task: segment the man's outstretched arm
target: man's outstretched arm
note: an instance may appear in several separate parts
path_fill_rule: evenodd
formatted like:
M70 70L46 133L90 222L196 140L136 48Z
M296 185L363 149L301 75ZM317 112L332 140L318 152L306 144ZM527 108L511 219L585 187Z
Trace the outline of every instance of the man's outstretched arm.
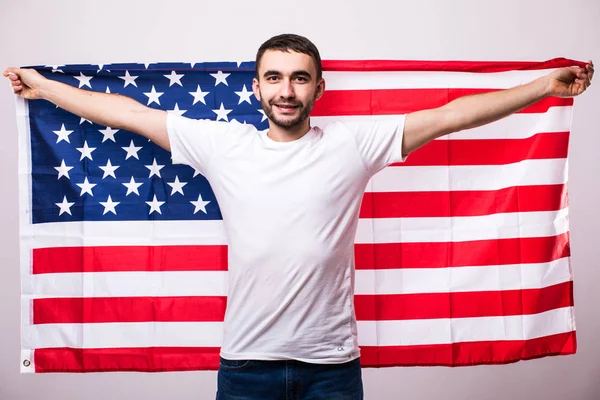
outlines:
M87 119L95 123L113 128L128 130L142 135L170 152L170 144L167 132L166 121L167 115L166 111L149 108L129 97L118 94L110 94L79 89L60 82L47 79L33 69L7 68L2 74L9 79L14 93L26 99L45 99L76 115Z
M462 97L454 100L441 107L433 109L419 111L406 115L402 148L402 155L406 156L435 138L455 132L484 125L505 117L518 111L546 97L554 96L559 97L574 97L584 92L591 83L594 70L591 60L585 68L573 67L561 68L522 86L498 91Z

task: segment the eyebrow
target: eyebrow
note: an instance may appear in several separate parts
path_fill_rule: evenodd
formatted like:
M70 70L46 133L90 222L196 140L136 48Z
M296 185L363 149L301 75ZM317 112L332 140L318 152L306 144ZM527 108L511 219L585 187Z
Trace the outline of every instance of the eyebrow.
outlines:
M308 71L304 70L298 70L293 72L292 72L291 76L293 77L300 76L304 76L308 78L312 78L312 77ZM272 75L276 75L280 76L281 74L279 71L275 70L267 70L263 75L263 77L271 76Z

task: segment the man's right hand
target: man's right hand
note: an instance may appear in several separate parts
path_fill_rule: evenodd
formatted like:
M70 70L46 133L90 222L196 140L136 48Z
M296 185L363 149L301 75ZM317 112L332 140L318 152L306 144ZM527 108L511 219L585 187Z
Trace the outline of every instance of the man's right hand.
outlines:
M4 71L3 75L9 79L14 93L21 96L26 99L38 99L42 98L41 95L40 87L46 79L39 73L33 69L8 68Z

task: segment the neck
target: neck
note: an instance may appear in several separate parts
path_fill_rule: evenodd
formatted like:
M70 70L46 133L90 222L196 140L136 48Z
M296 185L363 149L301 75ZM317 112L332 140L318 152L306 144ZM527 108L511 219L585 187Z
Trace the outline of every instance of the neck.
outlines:
M273 140L279 142L286 142L293 141L299 139L311 130L308 117L306 120L296 126L287 128L276 125L269 120L269 129L267 133L268 137Z

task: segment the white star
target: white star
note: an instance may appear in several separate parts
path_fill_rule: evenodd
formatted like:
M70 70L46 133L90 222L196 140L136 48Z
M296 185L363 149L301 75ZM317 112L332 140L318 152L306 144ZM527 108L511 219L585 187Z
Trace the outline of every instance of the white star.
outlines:
M206 105L206 101L205 101L204 97L210 93L208 92L203 92L201 89L200 85L198 85L196 92L190 92L188 93L194 96L194 100L193 105L197 103L199 101Z
M156 93L155 88L153 84L151 91L152 92L145 92L144 95L146 95L148 98L148 104L146 105L149 105L154 102L156 102L159 106L160 104L159 97L163 95L165 93L163 92L157 92Z
M197 169L194 167L194 173L193 178L196 177L196 176L201 174L201 172Z
M250 97L254 94L253 93L252 91L247 91L247 90L244 83L242 92L234 92L240 97L239 100L238 105L245 101L246 102L249 104L252 104L251 101Z
M93 124L91 121L82 117L80 117L80 124L79 122L80 126L82 123L87 121L88 123Z
M123 77L118 77L124 80L124 87L126 87L130 84L135 85L133 86L137 87L137 85L135 81L138 77L139 76L131 76L128 71L126 71L126 75Z
M158 165L156 162L156 158L154 158L153 163L152 165L145 165L150 171L149 177L153 177L151 176L156 175L160 178L161 177L160 173L160 169L164 168L164 165Z
M136 183L132 175L130 182L128 183L121 183L128 189L126 195L126 196L130 194L130 193L134 193L139 196L138 188L144 183Z
M263 109L259 109L258 111L262 114L261 122L263 122L266 118L267 120L267 118Z
M183 86L180 80L183 76L184 78L184 74L176 74L175 71L171 71L171 74L169 75L162 75L165 77L169 79L170 80L169 87L170 87L174 84L178 84L183 87Z
M244 61L237 61L236 64L237 62L237 67L239 68Z
M59 72L64 74L64 72L57 67L63 66L65 65L45 65L45 67L52 67L52 73Z
M110 127L105 128L107 129L99 130L103 135L103 138L102 143L109 139L116 143L116 141L114 135L120 130L118 129L113 129Z
M209 74L212 76L216 79L215 84L216 87L219 83L224 83L227 87L228 85L226 78L231 74L229 73L226 74L221 71L219 71L215 74Z
M127 152L126 159L126 160L131 157L134 157L139 160L138 154L137 154L142 148L142 146L134 146L134 143L131 139L129 147L123 147L121 148Z
M63 199L64 200L60 203L54 203L60 208L59 217L63 213L65 212L72 216L70 208L73 204L76 204L73 202L67 202L66 196L64 196Z
M106 93L110 94L111 93L109 88L107 85L106 92Z
M176 192L178 192L184 195L182 188L188 183L186 182L180 182L177 175L174 182L168 182L166 183L172 187L172 190L171 195L172 195Z
M163 201L159 202L159 200L158 202L155 194L152 202L147 202L149 201L145 202L151 207L149 213L150 214L155 211L159 213L159 214L163 214L162 213L160 209L160 206L164 204L165 202Z
M58 135L57 142L55 143L59 143L62 140L64 140L69 143L70 143L69 136L73 131L67 131L65 128L64 124L62 124L61 129L58 131L54 131L52 132Z
M99 68L97 72L98 72L103 69L104 64L97 64Z
M104 205L104 210L103 215L110 211L111 212L116 215L116 212L115 207L121 202L113 202L110 195L109 194L107 201L105 202L99 202L103 207Z
M77 186L78 186L82 189L81 190L80 196L83 196L83 194L88 193L92 196L93 196L92 190L91 189L98 184L92 184L89 182L87 177L86 176L83 183L78 183Z
M120 167L118 166L113 166L110 161L110 159L108 159L106 166L100 166L98 167L104 171L104 173L102 179L104 179L109 175L116 179L115 172L115 170Z
M180 110L177 103L176 102L174 109L172 110L166 110L170 113L176 114L177 115L181 116L188 110Z
M211 202L209 201L203 201L203 200L200 193L198 196L198 200L196 201L190 201L195 207L194 214L195 214L200 210L202 210L206 215L207 213L205 206Z
M64 159L63 159L60 166L58 167L54 167L59 173L58 172L58 176L57 180L64 176L70 179L69 172L67 172L75 167L65 165Z
M91 160L93 160L91 153L97 148L92 148L88 147L87 142L88 141L84 141L84 146L81 148L77 148L77 150L81 152L80 162L84 158L88 158Z
M217 118L216 121L218 121L222 119L228 122L229 122L227 115L233 110L228 110L224 108L223 103L221 103L220 108L216 110L211 110L217 114Z
M81 71L79 77L75 76L74 78L78 80L79 82L79 88L81 88L83 86L88 86L89 88L93 88L92 87L90 82L93 77L91 76L85 76Z

